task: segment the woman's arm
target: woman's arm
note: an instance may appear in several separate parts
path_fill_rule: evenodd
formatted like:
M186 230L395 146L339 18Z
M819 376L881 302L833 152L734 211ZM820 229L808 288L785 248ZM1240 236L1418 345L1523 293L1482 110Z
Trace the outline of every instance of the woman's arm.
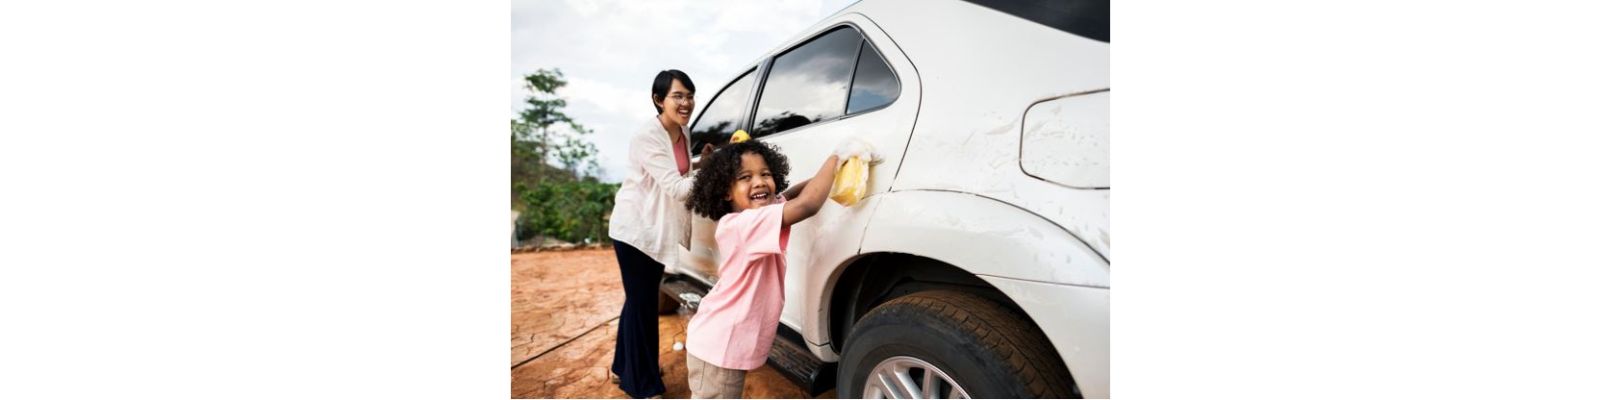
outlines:
M674 198L683 201L687 198L692 186L692 180L681 175L676 166L676 161L671 154L673 145L661 140L650 134L644 133L637 136L630 145L630 159L632 163L640 162L645 170L649 173L656 187L669 194ZM674 156L686 156L684 154Z
M785 227L816 215L828 198L838 162L838 156L829 156L815 176L809 180L796 186L799 190L790 187L789 191L795 191L796 195L784 205L782 222ZM783 197L788 197L785 191Z

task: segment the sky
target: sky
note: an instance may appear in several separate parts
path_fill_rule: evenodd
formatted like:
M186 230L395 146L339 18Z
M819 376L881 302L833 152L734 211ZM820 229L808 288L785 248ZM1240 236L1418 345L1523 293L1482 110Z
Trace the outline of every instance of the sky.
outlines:
M692 77L699 98L693 119L718 89L759 57L855 0L708 1L556 0L530 1L515 0L512 4L512 39L510 80L511 114L515 118L527 94L522 77L540 68L559 68L569 84L558 92L569 103L564 112L593 132L588 138L596 144L603 181L618 182L626 175L629 137L642 123L656 115L650 100L652 78L663 69L680 69Z

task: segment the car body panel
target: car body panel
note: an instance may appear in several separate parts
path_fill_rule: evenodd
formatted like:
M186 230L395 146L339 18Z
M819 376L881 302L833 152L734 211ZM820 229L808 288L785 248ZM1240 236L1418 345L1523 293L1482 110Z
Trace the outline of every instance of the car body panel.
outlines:
M974 194L943 191L895 191L884 195L876 213L868 224L861 251L867 253L893 252L919 255L944 262L976 275L1105 288L1110 286L1109 264L1073 235L1052 222L1007 203Z
M1105 259L1110 255L1109 216L1109 136L1108 115L1109 91L1102 91L1068 96L1036 103L1026 112L1022 137L1020 167L1026 175L1046 183L1039 183L1025 179L1017 179L1015 188L1001 197L1052 220L1078 236Z
M1109 86L1109 45L1049 28L965 2L944 2L929 5L928 18L907 17L914 12L902 2L875 2L862 11L883 24L887 33L904 46L908 58L917 65L922 80L927 85L911 143L892 190L928 189L975 193L1034 211L1083 237L1106 258L1108 217L1106 205L1108 194L1075 189L1029 176L1021 168L1023 117L1037 103L1066 96L1107 90Z

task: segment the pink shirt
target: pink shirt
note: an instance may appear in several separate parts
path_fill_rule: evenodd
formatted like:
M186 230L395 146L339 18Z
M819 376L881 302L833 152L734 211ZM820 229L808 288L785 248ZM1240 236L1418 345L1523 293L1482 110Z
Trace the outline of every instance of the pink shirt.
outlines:
M690 167L690 156L686 147L687 141L683 135L677 142L673 143L674 147L674 157L677 163L677 167L680 174L684 175L689 173Z
M689 354L711 364L727 369L750 370L762 366L766 361L783 308L785 261L784 254L791 230L782 224L783 200L779 195L772 204L723 216L716 224L716 244L719 255L718 279L714 286L702 300L687 329L687 347Z

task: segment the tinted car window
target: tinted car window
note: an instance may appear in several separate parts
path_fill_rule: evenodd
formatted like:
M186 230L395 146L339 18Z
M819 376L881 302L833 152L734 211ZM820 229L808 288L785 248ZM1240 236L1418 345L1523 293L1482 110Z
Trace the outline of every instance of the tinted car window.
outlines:
M754 87L755 71L750 71L734 81L717 95L696 119L691 129L691 151L693 155L698 155L704 143L713 144L719 146L726 143L732 133L744 125L749 105L749 98Z
M869 44L863 44L858 60L851 92L846 110L847 115L881 107L893 102L899 95L899 84L897 76Z
M758 137L788 130L822 120L839 117L844 113L856 56L862 43L861 35L852 28L844 27L829 32L783 54L776 58L765 81L755 119L755 128L749 132Z
M1110 23L1109 0L966 0L972 3L1006 13L1010 15L1076 35L1103 42L1110 42Z

